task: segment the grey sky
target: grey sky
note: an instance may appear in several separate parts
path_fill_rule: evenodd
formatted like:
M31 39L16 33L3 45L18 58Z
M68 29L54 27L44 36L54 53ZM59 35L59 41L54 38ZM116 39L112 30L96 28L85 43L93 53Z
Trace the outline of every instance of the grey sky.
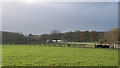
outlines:
M120 0L0 0L0 2L118 2Z
M40 2L42 3L7 3L3 5L2 17L3 19L3 31L7 31L22 32L25 34L30 34L28 33L36 34L40 34L49 33L53 30L56 29L61 31L62 32L78 30L82 30L80 31L86 30L93 31L91 30L101 31L105 31L118 26L118 7L117 2L84 2L57 2L51 3L49 2L45 3Z

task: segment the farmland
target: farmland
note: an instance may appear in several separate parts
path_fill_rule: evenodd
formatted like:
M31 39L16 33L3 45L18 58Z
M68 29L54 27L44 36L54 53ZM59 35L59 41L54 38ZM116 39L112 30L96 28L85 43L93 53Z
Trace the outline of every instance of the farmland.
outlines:
M56 45L50 46L47 44L41 44L37 45L2 45L2 65L5 66L118 66L118 51L114 49L107 49L91 48L79 48L67 47L66 44L63 44L63 45L59 47ZM46 46L47 45L49 46Z

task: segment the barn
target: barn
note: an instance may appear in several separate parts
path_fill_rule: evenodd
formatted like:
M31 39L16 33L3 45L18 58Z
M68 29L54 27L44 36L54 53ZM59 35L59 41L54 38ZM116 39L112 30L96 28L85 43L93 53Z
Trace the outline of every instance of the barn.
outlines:
M47 43L52 43L63 42L63 40L56 40L52 39L54 40L47 40Z

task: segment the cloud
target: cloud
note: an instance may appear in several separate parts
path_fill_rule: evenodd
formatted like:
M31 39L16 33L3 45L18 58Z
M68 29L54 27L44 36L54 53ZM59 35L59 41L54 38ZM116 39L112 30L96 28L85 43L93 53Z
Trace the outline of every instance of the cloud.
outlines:
M92 30L105 31L117 26L118 22L117 17L118 17L117 6L117 2L113 3L109 2L98 2L100 3L94 2L73 2L75 3L67 2L60 2L62 3L57 2L55 3L40 3L29 5L30 4L25 4L11 3L7 4L7 3L3 5L3 30L10 31L16 31L26 33L24 34L32 33L36 34L49 33L53 30L55 29L59 30L63 32L67 31L80 30Z
M30 2L28 3L33 2L118 2L120 0L0 0L0 2Z
M0 31L2 31L2 4L0 4Z

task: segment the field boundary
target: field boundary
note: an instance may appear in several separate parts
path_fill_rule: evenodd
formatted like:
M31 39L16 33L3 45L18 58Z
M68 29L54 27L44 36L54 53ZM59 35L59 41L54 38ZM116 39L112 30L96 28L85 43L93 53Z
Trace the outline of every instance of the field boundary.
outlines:
M4 66L1 68L119 68L119 66Z

